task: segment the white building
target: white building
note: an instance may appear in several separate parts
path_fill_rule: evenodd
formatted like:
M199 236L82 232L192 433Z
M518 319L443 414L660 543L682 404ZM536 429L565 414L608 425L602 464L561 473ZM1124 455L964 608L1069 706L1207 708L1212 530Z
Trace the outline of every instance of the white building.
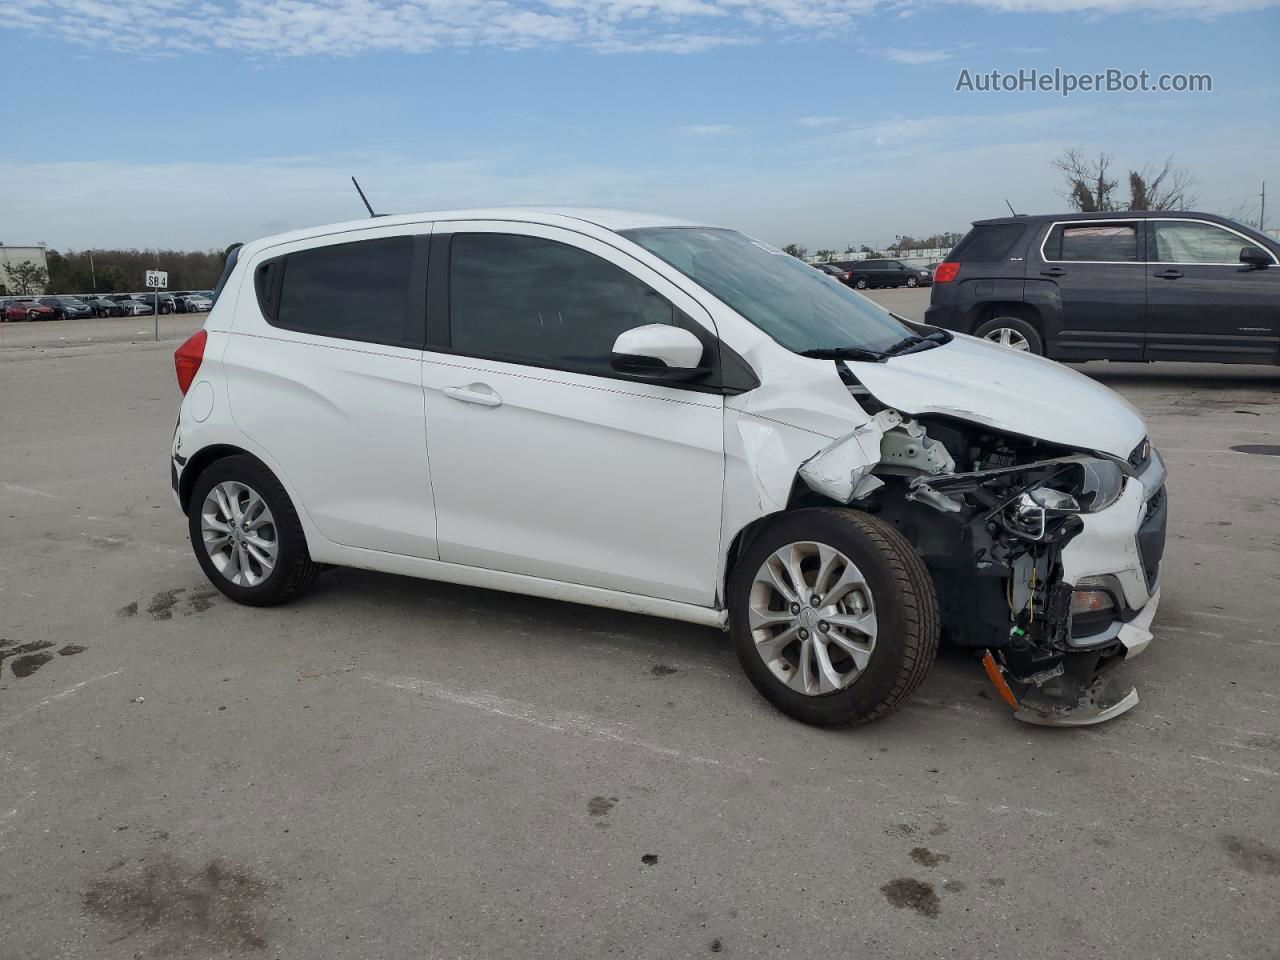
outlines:
M18 245L0 242L0 294L14 294L18 292L11 281L7 268L28 261L43 269L47 277L48 266L45 244ZM28 293L43 293L45 288L41 287L28 291Z

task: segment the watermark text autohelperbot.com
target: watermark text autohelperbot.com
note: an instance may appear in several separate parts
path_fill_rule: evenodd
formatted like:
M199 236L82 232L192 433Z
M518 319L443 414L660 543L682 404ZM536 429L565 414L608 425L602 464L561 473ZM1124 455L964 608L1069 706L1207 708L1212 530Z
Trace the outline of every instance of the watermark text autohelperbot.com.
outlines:
M955 92L1000 93L1041 92L1057 93L1064 97L1077 93L1119 93L1123 92L1186 93L1208 93L1213 91L1213 75L1200 73L1168 73L1154 74L1145 70L1134 72L1113 68L1091 73L1077 73L1055 68L1051 71L1025 68L1010 72L996 70L975 72L965 68L960 71L955 87Z

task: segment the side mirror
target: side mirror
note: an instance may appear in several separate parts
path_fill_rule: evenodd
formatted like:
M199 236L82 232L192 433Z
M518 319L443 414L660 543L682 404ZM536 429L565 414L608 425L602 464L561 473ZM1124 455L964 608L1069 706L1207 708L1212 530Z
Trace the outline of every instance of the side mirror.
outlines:
M708 369L700 366L704 350L701 341L689 330L666 324L649 324L628 330L619 335L613 347L611 362L612 367L619 372L670 380L690 380L707 373Z
M1261 267L1265 267L1270 266L1273 262L1272 258L1259 248L1254 246L1247 246L1240 249L1239 259L1241 263Z

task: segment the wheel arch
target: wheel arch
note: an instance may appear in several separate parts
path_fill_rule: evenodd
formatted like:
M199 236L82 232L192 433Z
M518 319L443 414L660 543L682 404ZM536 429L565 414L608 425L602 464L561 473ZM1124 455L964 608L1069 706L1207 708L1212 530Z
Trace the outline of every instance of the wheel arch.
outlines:
M980 325L1001 316L1008 316L1023 320L1033 326L1043 339L1045 335L1045 330L1043 318L1038 308L1025 302L1000 300L977 304L970 313L970 330L975 332Z
M728 607L728 586L740 559L746 552L757 535L774 521L797 510L812 507L836 507L853 511L858 509L813 492L798 474L794 479L785 507L756 517L745 524L731 538L724 559L721 581L717 586L721 603Z
M232 444L216 443L200 449L188 459L183 468L179 481L178 498L184 514L189 512L191 492L200 475L216 462L234 456L247 456L251 457L278 478L278 474L268 465L250 451Z

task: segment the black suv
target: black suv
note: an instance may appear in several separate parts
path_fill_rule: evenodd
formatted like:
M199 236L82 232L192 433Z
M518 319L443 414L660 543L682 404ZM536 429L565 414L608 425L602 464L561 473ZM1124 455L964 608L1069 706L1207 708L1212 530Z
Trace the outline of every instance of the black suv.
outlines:
M1280 360L1280 244L1256 231L1221 217L1197 212L1126 212L1007 217L977 222L936 271L925 322L1059 360L1192 361L1274 363Z
M836 266L850 271L849 285L859 289L865 289L869 287L896 287L903 286L914 287L928 285L931 281L931 274L927 269L911 266L894 259L869 259L836 262Z

